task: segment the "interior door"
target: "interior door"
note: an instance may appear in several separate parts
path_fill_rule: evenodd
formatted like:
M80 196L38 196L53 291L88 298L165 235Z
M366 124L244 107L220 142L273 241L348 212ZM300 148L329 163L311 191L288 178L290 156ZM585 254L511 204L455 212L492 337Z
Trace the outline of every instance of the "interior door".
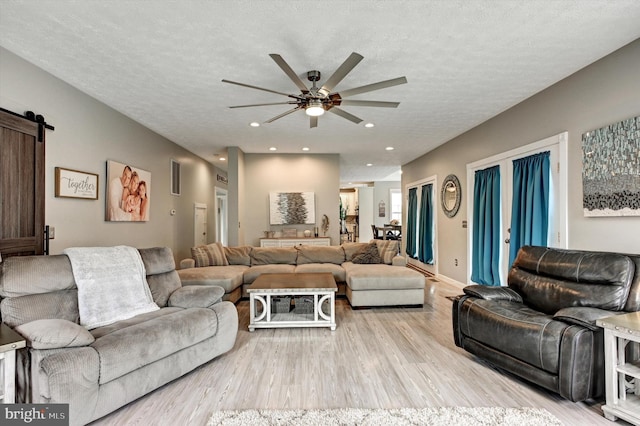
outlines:
M0 110L0 254L4 257L19 255L45 255L44 246L45 179L44 168L45 144L44 139L44 119L41 124L4 110Z
M194 207L194 246L207 245L207 205L203 204L196 203Z

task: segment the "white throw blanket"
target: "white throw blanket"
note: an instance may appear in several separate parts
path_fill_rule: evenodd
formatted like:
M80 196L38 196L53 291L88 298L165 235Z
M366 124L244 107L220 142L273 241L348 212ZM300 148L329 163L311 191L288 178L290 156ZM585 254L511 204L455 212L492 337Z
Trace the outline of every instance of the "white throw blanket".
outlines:
M86 328L91 329L110 324L133 317L140 314L160 309L154 302L147 282L145 268L138 250L132 247L123 246L113 247L78 247L68 248L63 251L70 260L78 291L78 303L80 318L80 324Z

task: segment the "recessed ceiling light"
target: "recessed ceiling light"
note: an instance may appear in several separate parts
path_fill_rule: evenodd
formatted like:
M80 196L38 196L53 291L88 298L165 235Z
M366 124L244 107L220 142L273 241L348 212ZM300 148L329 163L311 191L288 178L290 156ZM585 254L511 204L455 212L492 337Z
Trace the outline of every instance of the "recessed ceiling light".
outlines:
M219 157L219 161L226 161L226 158L224 157Z
M275 147L270 147L269 150L271 151L275 151L278 149Z
M370 167L374 164L370 163L367 163L366 166L368 167Z
M260 123L256 122L251 122L250 125L252 127L259 127L260 125Z
M364 127L369 128L375 127L374 126L374 124L372 123L366 123L364 126Z
M387 151L391 151L394 150L394 147L389 146L385 148Z
M302 150L305 151L309 151L309 148L307 147L303 147Z

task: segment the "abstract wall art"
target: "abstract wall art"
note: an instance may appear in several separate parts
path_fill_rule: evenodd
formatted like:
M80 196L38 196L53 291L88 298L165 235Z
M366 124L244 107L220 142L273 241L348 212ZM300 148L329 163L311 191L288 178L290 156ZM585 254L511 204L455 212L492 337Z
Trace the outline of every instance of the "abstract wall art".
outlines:
M275 225L310 224L315 224L315 205L314 192L270 192L270 224Z
M585 216L640 216L640 117L634 117L583 134L582 139L583 161L583 207Z

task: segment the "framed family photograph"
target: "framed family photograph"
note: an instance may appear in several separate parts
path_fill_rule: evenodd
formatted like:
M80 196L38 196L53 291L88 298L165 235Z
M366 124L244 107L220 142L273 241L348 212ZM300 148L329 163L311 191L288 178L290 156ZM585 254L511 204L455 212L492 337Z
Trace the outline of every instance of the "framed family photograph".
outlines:
M55 167L55 197L74 198L96 200L98 199L98 188L99 176L96 174L58 167Z
M151 185L151 173L147 171L131 165L110 160L107 163L106 208L105 221L132 222L149 221Z

